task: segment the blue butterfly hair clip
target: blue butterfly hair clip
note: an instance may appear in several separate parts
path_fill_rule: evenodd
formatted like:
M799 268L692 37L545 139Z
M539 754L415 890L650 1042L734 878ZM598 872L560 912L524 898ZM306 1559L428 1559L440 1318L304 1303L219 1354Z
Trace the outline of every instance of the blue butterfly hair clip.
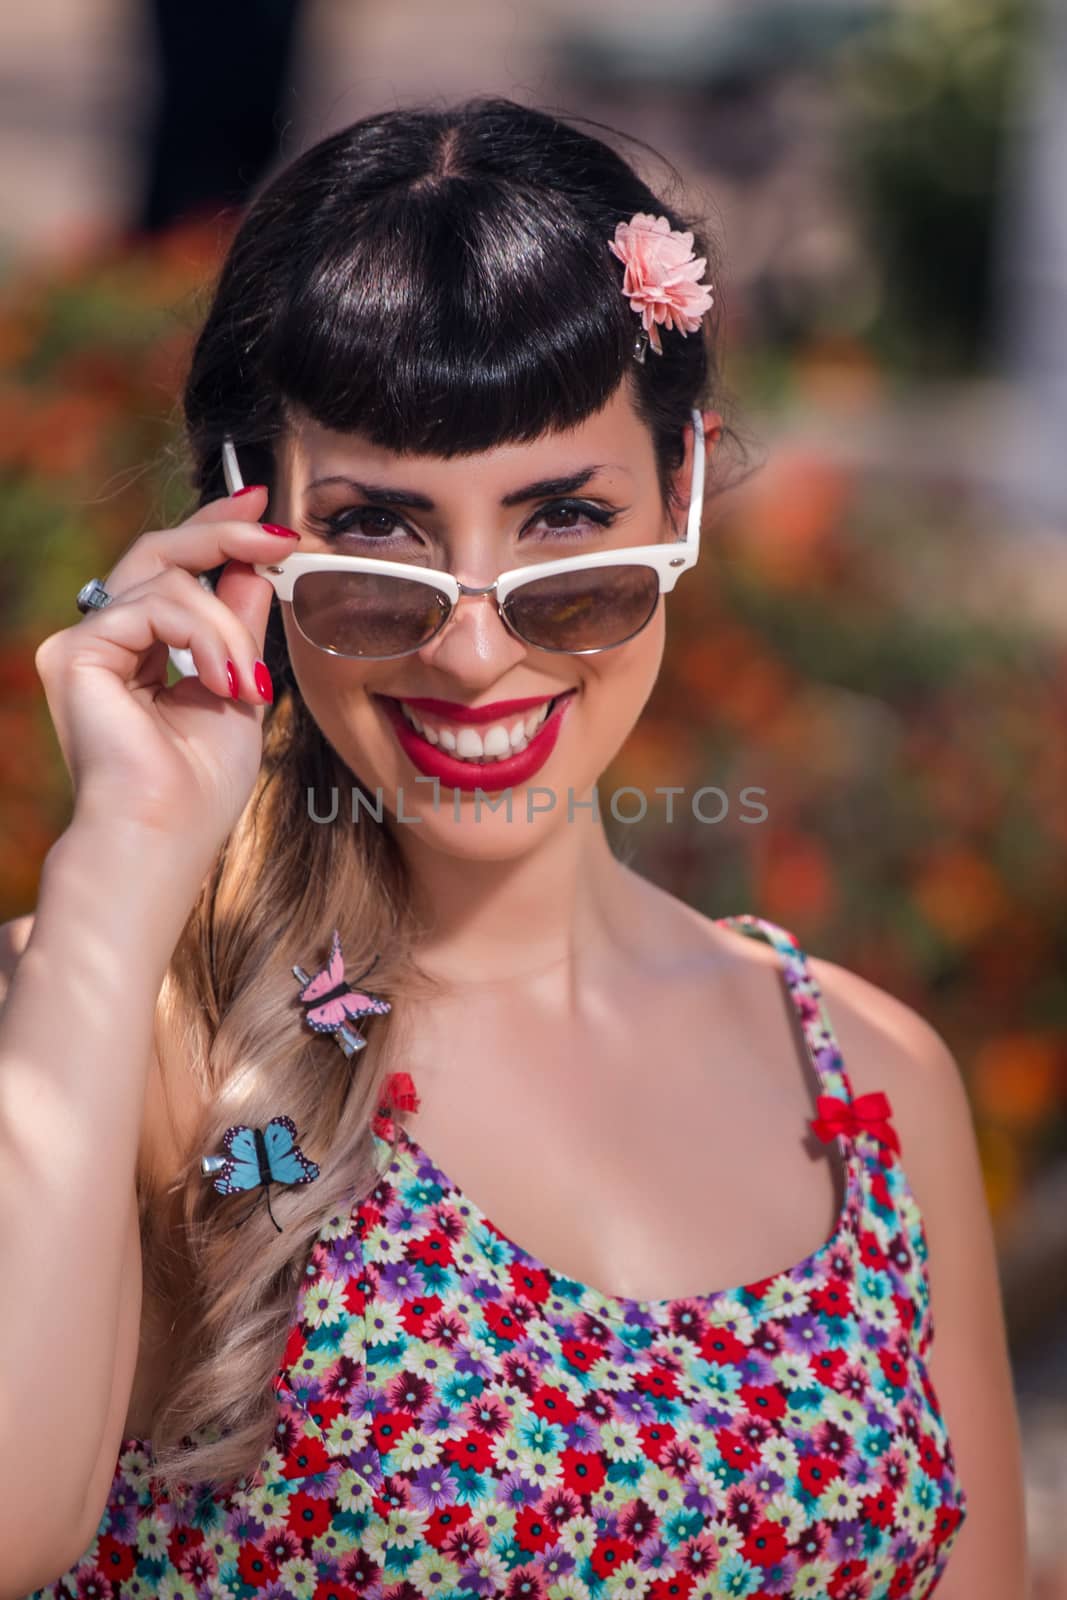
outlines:
M264 1129L235 1124L225 1131L222 1142L227 1152L226 1157L209 1155L202 1158L201 1169L205 1176L216 1174L214 1185L215 1191L225 1195L252 1190L263 1185L268 1211L277 1230L283 1231L270 1208L269 1185L274 1181L291 1186L309 1183L319 1176L319 1166L304 1156L296 1141L296 1126L289 1116L278 1116L270 1120ZM251 1211L234 1226L241 1226Z

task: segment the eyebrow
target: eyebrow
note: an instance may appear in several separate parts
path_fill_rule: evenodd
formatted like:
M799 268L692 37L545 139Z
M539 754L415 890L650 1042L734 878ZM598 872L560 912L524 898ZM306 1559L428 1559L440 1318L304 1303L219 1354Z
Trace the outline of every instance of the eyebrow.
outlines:
M424 494L404 489L366 484L345 475L334 475L316 479L307 485L307 491L326 485L342 484L359 492L366 498L385 504L429 511L437 509L434 501ZM500 505L509 507L533 500L574 493L586 485L593 476L604 469L598 464L581 469L568 476L539 480L502 497Z

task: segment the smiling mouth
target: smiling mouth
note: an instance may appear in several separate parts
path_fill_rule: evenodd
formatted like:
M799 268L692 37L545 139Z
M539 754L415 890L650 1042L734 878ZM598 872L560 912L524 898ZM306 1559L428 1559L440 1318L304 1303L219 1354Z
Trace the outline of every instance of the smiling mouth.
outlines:
M542 705L524 713L513 713L487 725L450 723L447 718L414 710L401 698L383 695L410 729L429 744L456 760L474 765L491 766L515 756L526 750L559 705L577 692L573 689L554 696Z

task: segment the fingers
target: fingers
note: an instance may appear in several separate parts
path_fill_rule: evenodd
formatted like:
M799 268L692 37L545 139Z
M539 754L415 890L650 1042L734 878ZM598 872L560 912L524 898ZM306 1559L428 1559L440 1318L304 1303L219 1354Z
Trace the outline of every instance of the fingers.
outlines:
M109 593L116 597L128 590L175 566L195 575L219 566L230 558L246 563L277 561L299 547L299 534L288 530L273 531L274 524L262 525L257 519L265 507L266 490L257 487L255 492L228 497L203 507L175 528L143 533L124 554L103 582Z
M180 526L214 520L232 515L240 519L258 520L267 505L268 491L265 485L248 485L232 495L223 496L199 506Z
M92 613L68 629L43 642L36 655L41 679L70 668L72 657L88 652L128 683L140 673L145 655L157 644L190 651L201 683L221 697L240 699L259 707L271 699L269 677L260 658L261 645L253 632L223 600L203 587L190 572L174 567L117 596L109 605ZM266 596L269 607L270 586L251 573L251 579Z

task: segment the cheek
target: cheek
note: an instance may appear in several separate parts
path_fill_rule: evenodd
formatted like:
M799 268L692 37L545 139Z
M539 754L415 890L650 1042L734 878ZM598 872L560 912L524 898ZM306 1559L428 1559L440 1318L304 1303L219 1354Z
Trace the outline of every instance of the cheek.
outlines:
M326 653L309 644L298 631L289 616L285 616L284 625L288 651L297 687L312 717L328 741L349 765L357 767L359 754L369 747L378 721L366 694L372 680L373 668Z
M617 648L589 658L583 673L588 720L583 730L583 738L597 771L589 776L594 778L613 760L637 723L654 687L660 670L665 642L664 609L661 603L654 617L636 638Z

